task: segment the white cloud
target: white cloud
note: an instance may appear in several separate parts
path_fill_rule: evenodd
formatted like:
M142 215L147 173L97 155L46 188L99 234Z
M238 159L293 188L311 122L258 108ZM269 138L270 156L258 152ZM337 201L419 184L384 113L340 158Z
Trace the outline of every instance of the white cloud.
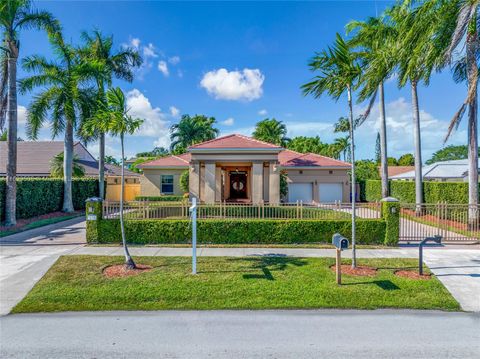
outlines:
M168 62L173 65L177 65L180 61L180 57L178 56L173 56L168 59Z
M26 106L18 105L17 108L17 121L19 125L23 125L26 124L27 120L27 115L28 115Z
M169 134L168 123L166 119L166 116L159 107L153 107L147 97L137 89L133 89L127 93L127 104L130 109L130 115L143 119L144 119L144 122L140 128L134 135L138 136L158 137L159 142L165 141L168 142Z
M143 56L146 58L154 58L158 57L158 55L154 46L152 43L147 44L149 45L143 47Z
M180 110L174 106L170 106L170 108L169 108L171 116L176 117L178 117L180 113Z
M143 58L143 62L141 66L135 70L136 72L136 77L141 80L143 79L145 74L150 71L153 66L153 59L159 56L155 47L151 42L146 45L142 45L141 39L133 37L129 39L128 43L124 43L121 45L125 48L131 47L136 50L141 54Z
M266 113L268 113L266 109L263 109L261 110L257 113L261 116L264 116L268 114Z
M221 69L210 71L205 74L200 82L200 86L206 89L208 93L217 99L232 100L242 100L251 101L260 98L263 92L262 86L265 78L259 69L248 69L246 68L242 71L229 71L222 67Z
M234 118L230 117L223 121L221 123L226 126L230 126L234 125Z
M141 42L139 38L132 38L130 41L130 46L136 49L138 49L140 45L140 41Z
M167 63L164 61L162 60L158 62L158 70L166 77L170 76L169 75L169 71Z

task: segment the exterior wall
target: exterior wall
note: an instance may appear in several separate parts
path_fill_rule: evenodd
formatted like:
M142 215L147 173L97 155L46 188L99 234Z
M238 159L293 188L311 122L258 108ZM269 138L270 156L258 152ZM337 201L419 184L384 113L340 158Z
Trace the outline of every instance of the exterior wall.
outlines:
M182 173L189 169L148 169L146 168L143 175L140 179L141 188L140 195L143 196L158 196L162 195L161 190L161 175L173 175L174 195L183 195L183 194L180 188L180 177Z
M343 183L343 202L350 202L350 180L347 169L332 169L334 170L322 169L313 170L307 169L286 169L288 183L312 183L313 187L313 201L320 202L318 190L318 184L323 183Z

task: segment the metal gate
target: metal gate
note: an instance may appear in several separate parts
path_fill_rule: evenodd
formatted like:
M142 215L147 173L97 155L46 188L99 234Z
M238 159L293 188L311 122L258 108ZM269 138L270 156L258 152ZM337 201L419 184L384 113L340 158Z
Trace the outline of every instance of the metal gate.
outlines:
M479 210L477 206L473 206L465 204L449 204L445 203L431 204L409 204L401 203L400 236L399 240L404 242L419 241L427 237L438 235L442 236L443 242L465 242L472 243L480 240Z

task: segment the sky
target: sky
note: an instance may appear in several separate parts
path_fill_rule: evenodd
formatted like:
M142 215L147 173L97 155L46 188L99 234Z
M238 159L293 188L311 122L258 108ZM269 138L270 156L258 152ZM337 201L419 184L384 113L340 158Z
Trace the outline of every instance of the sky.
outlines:
M35 1L35 7L52 12L61 22L66 39L75 45L80 44L80 33L96 28L106 35L113 35L116 49L125 46L135 47L144 57L144 65L135 71L135 80L131 83L118 80L113 85L121 87L127 95L131 114L146 119L141 128L135 135L126 138L126 154L128 158L139 152L151 150L156 146L169 146L169 127L179 121L182 114L215 116L221 135L236 133L251 135L256 122L268 117L283 121L288 128L288 137L301 136L319 136L323 142L330 142L339 135L333 133L333 124L348 111L346 96L334 101L326 96L319 99L303 96L300 87L315 75L308 69L308 60L317 52L333 43L336 33L345 34L345 24L352 20L361 20L379 13L392 2L386 1L251 2L172 2L150 1ZM454 84L449 69L434 75L428 87L421 86L419 90L422 130L422 153L425 162L434 152L442 147L449 121L466 96L466 84ZM396 79L392 78L385 83L389 156L398 156L413 151L412 117L409 86L398 90ZM356 133L358 159L374 158L378 123L378 111L376 106L369 119ZM21 57L37 53L54 59L45 33L29 30L21 34ZM25 117L34 92L19 96L19 135L25 139ZM120 158L119 138L107 137L106 154ZM446 144L466 144L468 139L464 123ZM47 124L40 132L39 140L52 140L50 130ZM366 107L366 103L356 103L354 110L357 116ZM87 147L95 157L98 153L98 144L92 143ZM19 67L19 79L29 75Z

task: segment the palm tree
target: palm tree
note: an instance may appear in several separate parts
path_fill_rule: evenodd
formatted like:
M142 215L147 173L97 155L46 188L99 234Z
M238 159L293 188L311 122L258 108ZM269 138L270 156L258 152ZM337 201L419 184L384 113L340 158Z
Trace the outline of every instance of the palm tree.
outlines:
M170 129L171 133L170 138L172 140L171 149L175 154L184 152L191 145L213 139L219 134L219 130L213 127L216 121L214 117L209 117L202 115L196 115L192 117L188 115L182 115L182 117L178 124L172 125Z
M352 92L357 84L361 73L361 69L357 61L357 55L353 53L348 45L342 37L337 33L334 46L330 47L314 56L309 65L312 71L319 71L320 73L310 82L303 85L302 87L304 95L312 94L316 99L325 93L338 100L346 91L349 111L351 158L352 170L351 168L352 216L352 267L356 267L355 219L356 211L355 201L356 197L355 161L354 142L354 124L353 111Z
M80 57L87 62L96 62L100 65L98 71L95 75L95 79L98 95L97 100L105 102L105 87L111 87L113 77L131 82L133 81L133 67L139 67L142 63L142 59L138 52L129 48L125 48L119 51L113 51L113 36L103 36L99 30L94 30L91 35L87 32L82 32L81 36L84 42L84 46L79 49ZM99 159L98 164L99 168L99 196L104 199L104 176L105 154L105 133L99 133L94 135L99 139Z
M19 40L21 31L28 29L45 30L49 33L54 33L60 30L59 24L49 12L36 10L34 9L30 0L0 0L0 28L2 29L3 37L0 47L2 54L0 58L1 64L2 79L0 83L0 129L3 127L4 117L6 113L8 125L7 146L8 150L6 174L6 184L5 221L6 225L16 225L16 176L17 144L17 66L20 44Z
M370 98L369 104L366 111L361 117L359 125L368 118L378 93L379 101L380 127L379 135L380 141L380 158L381 176L382 198L389 197L387 153L387 139L385 107L384 88L384 81L391 75L395 65L396 38L397 34L395 27L387 22L387 16L378 18L371 17L364 21L353 21L347 24L347 32L354 32L354 36L350 39L349 44L358 49L359 57L363 72L361 80L361 84L362 88L359 94L359 101L363 101Z
M124 140L125 134L133 134L142 124L143 120L135 118L129 115L129 109L127 106L125 95L119 87L108 89L106 96L106 103L100 102L99 106L100 108L96 116L91 118L85 122L82 130L88 137L98 132L109 133L113 136L120 136L122 161L121 168L121 187L120 210L120 217L121 233L125 259L125 266L128 270L136 268L135 263L130 255L127 245L125 233L123 213L124 191L124 162L125 158L124 153Z
M480 53L480 48L478 8L480 4L480 0L461 0L456 2L456 7L450 12L444 12L445 16L440 17L445 21L450 21L454 18L455 24L454 30L448 41L448 47L443 57L451 64L453 60L453 55L456 50L460 50L461 53L455 67L455 79L459 82L467 81L468 85L468 89L466 98L452 119L449 128L445 141L447 140L454 129L458 127L468 106L468 153L469 169L468 173L469 193L469 225L473 225L479 222L478 203L478 126L477 122L478 104L478 60ZM465 45L463 45L463 39L465 39Z
M252 136L256 139L281 146L285 146L289 140L286 136L287 132L286 125L282 121L278 121L274 118L270 119L267 118L257 123L254 131Z
M347 137L343 137L337 138L335 139L333 144L332 145L338 153L343 155L343 160L345 161L350 160L351 153L350 148L350 141L348 135Z
M50 176L57 178L64 178L64 156L63 152L54 157L50 162ZM73 165L72 176L75 178L80 178L85 176L85 169L80 163L80 161L77 155L73 155Z
M72 191L73 150L74 130L82 119L90 117L94 102L94 88L81 88L98 70L96 64L82 63L73 47L64 43L62 36L60 34L51 37L51 43L58 60L57 62L52 62L41 56L36 55L27 57L23 61L23 66L26 71L36 73L31 76L20 81L20 92L25 93L41 86L42 91L34 96L29 106L27 120L27 135L32 139L36 139L40 128L49 118L51 123L52 139L64 131L64 195L62 211L73 212Z

